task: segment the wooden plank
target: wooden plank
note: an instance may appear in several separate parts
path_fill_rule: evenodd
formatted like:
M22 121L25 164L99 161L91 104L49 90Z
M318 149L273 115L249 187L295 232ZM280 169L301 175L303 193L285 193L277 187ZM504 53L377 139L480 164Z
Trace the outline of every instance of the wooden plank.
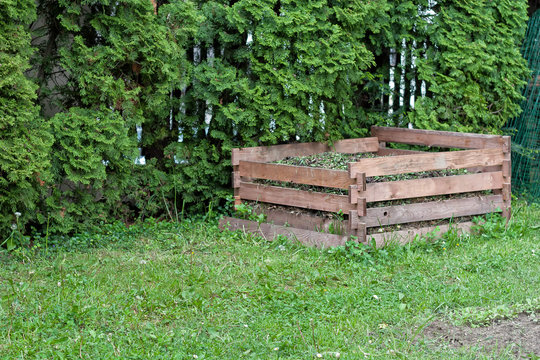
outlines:
M349 211L349 216L348 227L349 231L354 232L359 228L360 224L359 218L357 210L353 210Z
M413 129L390 127L385 127L371 126L371 132L372 136L377 137L379 141L401 143L415 145L420 145L450 148L476 149L491 148L501 148L503 144L502 136L496 135L489 135L466 133L439 131Z
M427 152L423 151L417 151L401 149L395 149L391 148L381 147L377 153L378 156L388 156L405 155L420 154L424 154Z
M308 213L302 210L294 209L272 208L272 205L261 204L254 207L255 214L264 214L266 217L266 222L277 225L288 226L296 228L317 231L322 229L322 231L329 232L331 228L341 227L346 233L349 227L349 220L338 217L321 216L314 214Z
M306 156L320 153L333 151L345 153L370 152L376 152L378 149L378 142L376 138L361 138L357 139L350 139L337 141L331 146L325 143L311 142L313 143L297 143L268 146L241 148L232 149L232 158L231 156L232 165L239 165L240 161L270 162L280 160L289 157Z
M509 221L511 216L511 184L509 183L503 183L502 196L504 200L504 203L502 207L502 216L506 218L508 222Z
M371 152L377 152L379 148L379 143L377 137L372 137L368 138L349 139L341 140L335 142L332 147L332 151L340 153L345 153L349 154Z
M232 165L238 165L241 160L247 161L270 162L280 160L287 157L294 156L306 156L329 151L329 147L326 143L297 143L280 145L256 147L240 148L232 149L232 158L231 156Z
M398 243L402 245L413 241L418 237L424 236L435 231L434 237L438 238L453 228L457 229L459 233L469 232L474 223L470 222L464 222L450 225L446 224L428 227L390 232L372 234L368 234L366 237L369 242L375 240L377 248L381 248L388 244L394 243Z
M239 175L243 177L247 177L294 183L345 189L348 189L349 185L354 184L355 180L349 178L348 173L345 171L306 167L278 164L274 164L246 161L240 161L239 168Z
M485 196L477 196L469 198L455 199L393 206L373 208L368 208L366 217L360 220L365 222L367 227L375 227L421 221L425 221L466 216L471 216L489 213L497 211L503 208L503 199L501 195L487 195Z
M234 167L233 165L232 180L232 184L233 188L238 188L239 186L240 181L239 166L235 165Z
M276 236L281 235L285 236L294 241L298 241L305 245L320 248L325 248L343 246L349 240L349 236L343 235L338 235L330 234L307 230L264 223L258 223L254 221L238 219L229 217L225 217L220 220L219 225L220 229L239 230L256 234L261 236L269 241L273 240Z
M502 176L502 172L492 172L488 173L484 173L443 177L420 179L377 183L367 184L367 189L364 194L368 203L372 202L440 195L497 189L501 189L503 181Z
M239 191L240 183L241 179L238 170L239 170L237 165L236 165L234 166L233 167L232 178L232 182L234 198L234 207L236 210L236 206L241 205L241 200L239 195Z
M489 149L469 150L421 154L361 159L353 163L349 163L349 174L351 178L355 178L358 173L366 173L367 177L376 176L380 176L427 171L451 169L460 169L478 166L490 166L501 165L503 161L503 153L501 148L497 149Z
M348 196L306 191L251 183L241 182L239 194L242 199L264 202L288 206L293 206L310 209L333 212L343 211L343 213L348 213L349 210L356 210L357 206L349 203Z
M504 160L502 165L503 181L503 185L502 194L504 202L503 209L503 215L507 220L507 224L511 217L511 136L504 136L503 139Z

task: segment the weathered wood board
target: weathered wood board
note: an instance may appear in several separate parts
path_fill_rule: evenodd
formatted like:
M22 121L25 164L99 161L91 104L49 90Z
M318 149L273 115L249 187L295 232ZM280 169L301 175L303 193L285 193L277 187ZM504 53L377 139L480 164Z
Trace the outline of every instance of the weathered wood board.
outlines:
M232 149L232 155L231 160L233 166L238 165L240 161L270 162L279 160L293 156L306 156L320 153L333 151L343 153L378 152L378 142L377 138L372 137L370 138L349 139L337 141L331 146L325 143L303 143L266 146L242 148L238 148Z
M357 205L349 203L349 197L345 195L339 195L315 192L265 185L253 183L241 182L239 192L241 198L248 200L298 207L309 209L332 212L337 212L341 210L345 213L351 210L357 209Z
M375 183L367 184L366 191L362 193L368 202L386 201L393 200L451 194L481 191L496 189L501 189L503 186L502 172L492 172L490 173L480 173L476 174L409 180Z
M351 185L356 181L350 178L347 171L334 170L281 164L274 164L246 161L240 161L239 168L239 176L278 181L317 186L346 189Z
M392 243L397 243L403 245L413 241L419 237L425 236L429 233L433 233L431 238L438 238L447 232L452 228L456 229L460 233L470 232L470 230L474 224L471 222L465 222L450 225L446 224L435 226L425 227L414 229L372 234L367 235L367 241L369 242L375 240L377 248L380 248Z
M349 174L352 179L359 173L365 173L367 177L392 175L410 173L438 170L457 169L461 169L480 166L494 166L502 163L504 155L501 149L480 149L478 150L469 150L409 155L360 159L357 162L349 163Z
M259 235L271 242L277 235L282 235L292 240L298 241L303 244L320 248L324 248L335 247L344 245L349 240L349 236L343 235L336 235L308 230L263 223L258 223L254 221L239 219L229 217L225 217L220 220L219 225L220 229L240 230L253 233Z
M360 220L365 222L367 227L374 227L416 222L478 215L501 211L504 203L502 195L487 195L485 196L456 199L409 204L370 208L367 209L367 215Z
M385 127L371 126L371 132L372 136L377 137L382 142L390 142L434 147L453 148L472 149L495 148L501 148L503 144L502 136L496 135L489 135L441 131L411 129L391 127Z

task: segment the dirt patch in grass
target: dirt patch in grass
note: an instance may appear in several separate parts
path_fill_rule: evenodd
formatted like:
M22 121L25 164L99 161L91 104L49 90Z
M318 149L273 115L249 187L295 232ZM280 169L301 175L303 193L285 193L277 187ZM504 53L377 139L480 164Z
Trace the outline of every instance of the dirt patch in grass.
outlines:
M528 359L540 356L540 322L529 315L522 313L515 318L497 321L488 326L475 328L466 326L457 326L441 321L435 321L425 328L424 335L426 339L433 339L440 343L446 343L455 348L465 347L470 348L472 347L481 349L488 353L498 353L505 349L510 350L518 358L524 358Z

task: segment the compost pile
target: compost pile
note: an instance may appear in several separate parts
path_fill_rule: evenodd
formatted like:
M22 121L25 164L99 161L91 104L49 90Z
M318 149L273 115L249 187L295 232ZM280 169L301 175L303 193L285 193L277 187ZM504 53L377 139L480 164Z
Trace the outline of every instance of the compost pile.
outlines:
M348 163L356 162L362 159L379 157L375 154L371 153L364 153L348 154L332 152L328 152L308 156L290 157L275 162L273 163L279 164L348 171ZM393 175L369 177L366 178L366 183L372 183L407 180L462 175L468 173L466 169L448 169ZM456 194L435 196L368 203L366 207L380 207L424 202L431 201L440 201L444 200L477 196L488 195L492 191L484 191L480 192L475 192ZM301 190L343 195L347 195L349 190L324 187L267 180L256 180L257 183L268 185L297 189ZM448 220L432 220L406 224L393 225L367 229L369 233L384 231L391 231L428 226L432 226L441 224L448 223ZM331 218L335 217L335 214L278 205L268 204L257 204L257 202L247 202L260 212L264 213L264 208L280 209L296 213L315 213L320 216ZM472 217L464 217L451 220L455 222L470 221Z

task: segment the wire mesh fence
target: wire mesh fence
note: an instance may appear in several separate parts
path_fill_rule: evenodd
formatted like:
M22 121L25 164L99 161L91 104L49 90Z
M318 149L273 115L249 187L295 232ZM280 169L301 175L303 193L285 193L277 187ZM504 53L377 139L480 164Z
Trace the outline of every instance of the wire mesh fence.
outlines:
M504 130L512 137L512 180L513 192L520 194L533 201L540 202L540 9L530 17L525 40L522 47L522 53L532 71L530 80L523 92L524 98L521 105L522 113L517 117L510 120Z

